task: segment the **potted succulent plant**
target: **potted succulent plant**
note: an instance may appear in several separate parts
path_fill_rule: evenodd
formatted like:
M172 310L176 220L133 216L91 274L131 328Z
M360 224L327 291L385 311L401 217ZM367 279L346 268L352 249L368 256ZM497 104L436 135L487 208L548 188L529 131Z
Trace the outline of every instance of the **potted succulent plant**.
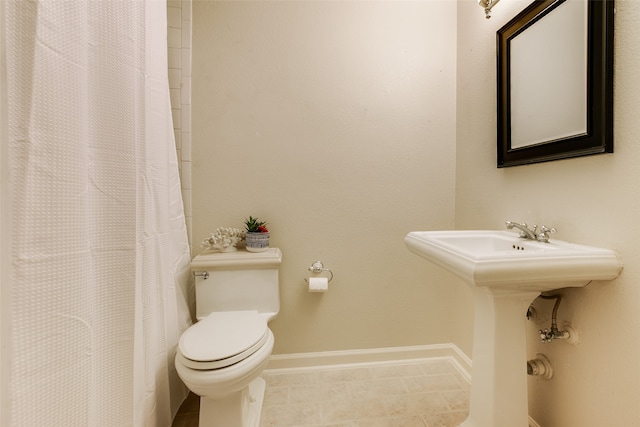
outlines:
M249 219L245 219L246 239L246 250L252 252L261 252L266 251L269 247L269 231L266 226L266 222L250 216Z

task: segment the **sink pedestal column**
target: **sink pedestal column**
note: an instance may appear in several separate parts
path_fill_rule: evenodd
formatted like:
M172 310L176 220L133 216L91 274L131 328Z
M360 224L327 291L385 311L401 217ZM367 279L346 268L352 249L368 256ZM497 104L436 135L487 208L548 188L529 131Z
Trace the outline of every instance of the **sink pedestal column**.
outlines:
M474 288L474 330L472 364L472 374L469 417L459 427L528 427L527 375L526 370L526 311L533 300L539 296L541 292L531 291L505 290L483 287Z

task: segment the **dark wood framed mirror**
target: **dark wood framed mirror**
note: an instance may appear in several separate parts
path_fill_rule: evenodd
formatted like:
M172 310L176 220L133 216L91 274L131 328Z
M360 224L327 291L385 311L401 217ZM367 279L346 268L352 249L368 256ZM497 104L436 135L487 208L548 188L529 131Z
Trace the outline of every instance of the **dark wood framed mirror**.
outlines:
M614 0L537 0L497 31L497 167L514 166L594 154L613 152L613 28Z

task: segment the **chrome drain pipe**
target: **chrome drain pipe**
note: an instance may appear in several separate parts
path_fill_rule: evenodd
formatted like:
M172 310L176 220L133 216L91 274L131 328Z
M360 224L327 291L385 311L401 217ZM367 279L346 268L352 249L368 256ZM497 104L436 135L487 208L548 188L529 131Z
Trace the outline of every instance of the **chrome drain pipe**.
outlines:
M553 369L549 360L544 354L539 353L536 355L536 359L528 360L527 363L527 373L528 375L541 377L543 379L548 380L553 377Z

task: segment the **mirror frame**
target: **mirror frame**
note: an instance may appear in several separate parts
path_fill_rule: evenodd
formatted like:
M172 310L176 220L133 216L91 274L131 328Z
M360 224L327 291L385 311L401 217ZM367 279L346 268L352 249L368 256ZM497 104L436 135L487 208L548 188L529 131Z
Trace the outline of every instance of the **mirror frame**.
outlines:
M588 5L587 41L587 90L586 115L587 133L580 134L514 149L511 148L511 102L510 43L513 38L550 13L565 0L536 0L497 31L497 164L498 168L536 163L581 156L613 152L613 46L614 4L613 0L586 0Z

